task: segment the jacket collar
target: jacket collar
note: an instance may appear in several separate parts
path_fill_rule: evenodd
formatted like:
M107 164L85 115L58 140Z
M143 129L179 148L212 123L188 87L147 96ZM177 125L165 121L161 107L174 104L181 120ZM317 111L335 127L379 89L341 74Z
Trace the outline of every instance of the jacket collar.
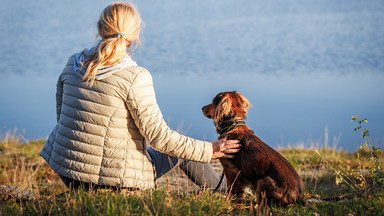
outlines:
M125 68L132 66L137 66L136 62L132 60L130 56L126 53L124 53L124 54L119 62L113 65L100 67L96 74L95 79L97 80L101 80L108 77L114 73ZM81 66L84 61L93 53L97 51L97 46L99 45L95 46L90 49L86 49L80 52L75 55L74 66L74 70L78 75L83 76L85 75L87 68L85 68L81 69Z

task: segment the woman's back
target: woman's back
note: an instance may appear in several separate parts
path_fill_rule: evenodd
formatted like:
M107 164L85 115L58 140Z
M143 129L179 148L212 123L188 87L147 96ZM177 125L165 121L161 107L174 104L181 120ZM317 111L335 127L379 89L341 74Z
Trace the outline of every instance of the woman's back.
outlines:
M129 92L133 81L137 74L146 70L133 64L129 67L111 72L108 76L103 75L103 79L97 80L91 85L83 80L81 76L74 69L74 56L72 56L60 77L58 83L58 97L62 98L58 108L59 121L57 127L57 132L54 142L49 164L52 164L52 168L60 174L81 181L104 185L120 185L126 187L134 187L145 188L152 187L154 179L152 166L146 152L146 143L130 114L126 104ZM148 101L151 105L153 102Z

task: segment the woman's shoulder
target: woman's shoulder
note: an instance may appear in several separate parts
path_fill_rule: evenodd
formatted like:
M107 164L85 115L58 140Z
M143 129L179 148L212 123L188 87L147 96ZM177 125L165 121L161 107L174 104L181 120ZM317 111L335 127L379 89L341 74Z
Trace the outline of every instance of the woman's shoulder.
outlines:
M118 76L127 80L131 82L134 82L138 80L138 79L142 79L146 76L145 80L146 79L151 76L150 72L145 68L137 65L133 65L135 66L131 66L126 68L115 74Z
M151 74L150 73L146 68L145 68L141 66L137 65L134 66L130 67L129 66L128 70L132 71L133 74L136 75L143 73Z
M74 66L77 53L73 54L72 54L68 59L64 68L63 72L70 69L72 72L73 70L73 68Z
M68 64L73 65L75 60L75 59L78 54L79 53L75 53L71 55L68 59L66 65L70 65Z
M63 80L65 76L69 75L72 76L76 73L74 73L74 68L76 56L79 53L75 53L71 55L68 59L63 69L62 70L62 71L59 76L60 77L58 78Z

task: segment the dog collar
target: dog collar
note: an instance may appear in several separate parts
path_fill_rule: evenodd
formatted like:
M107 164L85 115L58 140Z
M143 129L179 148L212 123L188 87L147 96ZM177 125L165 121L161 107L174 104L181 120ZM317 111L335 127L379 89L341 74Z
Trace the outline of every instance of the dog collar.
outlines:
M243 119L238 117L231 120L228 120L223 122L218 126L222 129L219 132L220 136L221 135L230 131L236 127L236 126L241 125L245 125L245 123Z

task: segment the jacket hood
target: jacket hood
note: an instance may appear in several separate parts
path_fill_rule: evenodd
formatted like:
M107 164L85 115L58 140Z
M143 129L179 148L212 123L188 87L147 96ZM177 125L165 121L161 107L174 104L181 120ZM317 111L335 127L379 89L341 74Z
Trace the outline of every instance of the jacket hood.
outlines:
M118 71L127 67L133 66L137 66L136 62L132 60L130 56L126 53L124 53L124 55L120 62L117 63L113 65L100 67L97 72L95 78L95 80L101 80L106 78ZM75 55L74 66L74 72L80 76L82 77L86 74L87 67L86 67L81 70L81 66L84 61L93 53L97 50L97 46L96 46L89 49L85 49Z

